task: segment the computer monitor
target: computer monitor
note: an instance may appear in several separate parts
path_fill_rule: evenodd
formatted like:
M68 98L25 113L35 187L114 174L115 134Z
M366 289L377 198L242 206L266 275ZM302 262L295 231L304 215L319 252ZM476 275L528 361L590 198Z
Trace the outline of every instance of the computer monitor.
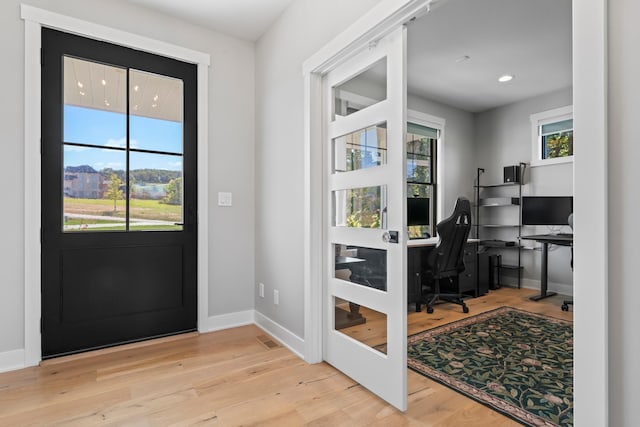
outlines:
M417 226L430 225L430 198L407 198L407 226Z
M522 199L522 225L568 225L568 217L573 211L573 196L524 196Z

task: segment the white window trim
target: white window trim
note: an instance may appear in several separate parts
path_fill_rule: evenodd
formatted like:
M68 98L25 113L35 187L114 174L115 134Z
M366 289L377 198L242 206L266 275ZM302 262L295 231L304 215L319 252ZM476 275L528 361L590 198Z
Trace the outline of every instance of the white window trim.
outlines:
M542 138L539 131L541 126L546 124L553 123L573 118L573 106L570 105L530 115L531 125L531 136L532 146L531 165L532 167L552 165L569 163L573 163L574 155L563 157L546 159L542 159L541 155L542 151Z
M208 289L208 234L208 78L210 55L183 47L41 9L21 3L21 17L25 22L25 115L24 130L25 170L24 183L25 187L24 274L25 293L24 330L24 367L35 366L41 361L41 336L40 327L41 305L41 246L40 239L41 217L41 168L40 149L41 127L41 67L40 63L41 29L46 27L112 43L196 64L198 88L197 100L198 108L197 114L198 126L197 142L198 158L198 216L197 319L199 332L208 332Z

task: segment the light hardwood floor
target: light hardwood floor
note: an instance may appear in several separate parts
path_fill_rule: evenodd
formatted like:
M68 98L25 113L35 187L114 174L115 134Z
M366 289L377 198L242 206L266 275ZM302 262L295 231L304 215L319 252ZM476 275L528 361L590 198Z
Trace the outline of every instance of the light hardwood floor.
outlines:
M240 426L297 426L301 425L322 426L507 426L519 424L455 392L412 371L408 373L409 406L405 413L399 412L347 377L325 363L308 365L253 325L205 334L192 334L48 361L37 367L0 374L0 426L54 425L75 426L163 426L167 425ZM471 315L502 306L511 306L570 320L573 314L560 311L561 297L556 296L539 302L527 300L534 291L503 288L483 297L467 300ZM410 334L465 317L458 305L444 304L436 306L433 314L409 312L408 330Z

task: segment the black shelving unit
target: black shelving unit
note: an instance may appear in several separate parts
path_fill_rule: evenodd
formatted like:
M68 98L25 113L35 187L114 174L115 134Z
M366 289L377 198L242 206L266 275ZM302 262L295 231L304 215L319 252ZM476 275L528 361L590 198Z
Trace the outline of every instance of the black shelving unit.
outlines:
M515 271L517 278L517 287L521 288L522 272L522 253L523 247L521 241L522 226L521 221L521 211L522 189L526 167L526 163L520 163L520 181L486 185L481 185L481 176L486 171L482 168L477 169L476 183L474 187L475 191L475 218L474 225L475 237L480 240L479 245L481 251L499 251L506 250L517 251L517 264L500 263L498 267L501 270ZM513 220L509 223L487 223L482 220L487 217L483 212L488 209L513 209L513 213L507 216ZM512 229L514 233L513 240L494 239L493 232L497 229Z

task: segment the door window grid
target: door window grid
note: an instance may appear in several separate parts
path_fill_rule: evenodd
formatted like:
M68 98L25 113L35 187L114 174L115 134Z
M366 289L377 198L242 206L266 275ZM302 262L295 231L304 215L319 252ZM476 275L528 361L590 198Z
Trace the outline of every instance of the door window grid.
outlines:
M181 230L183 226L183 116L183 84L181 80L136 70L115 67L64 56L64 134L63 138L64 164L63 173L64 211L62 228L64 232L101 231Z

